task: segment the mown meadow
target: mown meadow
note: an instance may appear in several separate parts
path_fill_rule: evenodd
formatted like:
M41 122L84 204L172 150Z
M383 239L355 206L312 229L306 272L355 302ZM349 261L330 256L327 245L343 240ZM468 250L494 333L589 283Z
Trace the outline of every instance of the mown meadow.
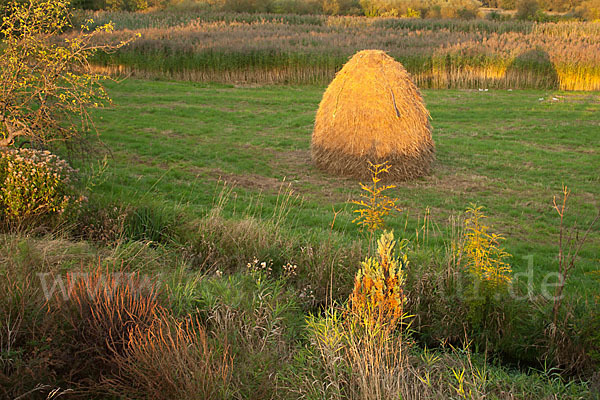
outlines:
M229 213L245 211L262 216L272 215L281 187L289 187L301 197L288 211L290 223L298 231L329 231L335 211L341 211L332 230L352 239L360 235L358 228L351 223L353 206L348 202L361 194L357 181L329 176L317 170L311 163L309 150L312 124L324 87L272 87L260 88L129 80L111 87L116 107L98 111L98 126L109 149L111 178L98 189L119 199L146 198L159 204L187 207L202 216L219 190L219 180L234 184L236 196L224 209ZM525 269L527 255L534 254L537 271L553 270L558 219L552 207L552 199L566 183L575 193L569 222L589 220L595 215L599 175L593 165L600 165L600 160L595 143L600 105L598 94L528 91L432 91L423 92L431 115L438 152L434 173L424 179L400 185L393 191L405 212L390 223L390 227L414 236L426 213L436 225L428 239L435 243L437 236L447 236L448 218L461 212L472 202L485 206L496 229L508 237L507 246L515 256L515 263ZM580 266L582 274L592 271L597 261L598 237L593 237L583 253Z
M447 20L426 20L399 18L377 18L282 15L272 14L183 13L160 11L141 15L122 12L97 12L80 15L81 20L92 17L99 25L112 20L117 31L98 39L118 41L135 31L143 36L129 47L109 55L98 55L94 62L98 70L147 78L163 77L195 81L207 81L259 83L327 84L352 54L363 49L380 49L386 51L405 66L421 88L546 88L568 90L600 90L599 54L600 26L597 22L536 23L527 21Z

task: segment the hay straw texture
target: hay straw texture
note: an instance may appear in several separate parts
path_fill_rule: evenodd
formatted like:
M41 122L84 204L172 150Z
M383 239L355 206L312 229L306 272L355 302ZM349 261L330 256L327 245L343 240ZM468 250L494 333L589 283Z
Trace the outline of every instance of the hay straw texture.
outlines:
M434 143L432 139L428 112L419 91L402 65L380 50L364 50L355 54L338 73L325 92L317 112L311 146L312 159L318 167L331 173L364 179L369 177L368 161L376 164L386 162L391 166L386 180L408 180L427 174L434 159Z

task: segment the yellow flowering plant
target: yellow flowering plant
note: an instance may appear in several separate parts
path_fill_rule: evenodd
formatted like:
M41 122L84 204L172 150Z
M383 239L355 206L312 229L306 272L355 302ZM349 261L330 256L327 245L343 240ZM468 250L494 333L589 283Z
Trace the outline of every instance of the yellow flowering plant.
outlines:
M505 286L511 282L511 276L512 270L510 264L505 260L511 256L500 246L500 242L504 240L504 236L490 232L490 228L485 222L486 217L482 210L481 206L472 205L466 210L467 217L465 221L465 229L463 237L458 250L459 258L472 276L494 289L498 289Z
M405 281L405 269L408 264L408 259L405 253L396 258L393 253L396 245L393 233L385 230L377 242L376 258L368 258L363 262L355 277L354 289L350 296L350 300L348 304L349 311L354 320L370 331L384 329L392 332L404 319L404 309L405 297L403 289ZM403 250L408 242L404 240L399 244L399 249Z

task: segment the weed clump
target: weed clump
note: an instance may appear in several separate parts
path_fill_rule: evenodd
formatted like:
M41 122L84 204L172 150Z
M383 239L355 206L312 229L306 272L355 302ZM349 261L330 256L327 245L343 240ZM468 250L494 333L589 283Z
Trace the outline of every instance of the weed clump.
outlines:
M507 285L511 280L512 267L505 260L511 255L498 245L505 238L501 235L489 232L489 226L484 223L485 215L482 210L481 206L472 205L467 210L467 218L465 222L465 231L463 239L458 251L459 255L459 260L463 261L465 267L472 276L479 281L484 283L491 289L496 289Z
M80 200L76 195L76 190L74 184L74 170L63 160L47 151L43 151L28 149L6 149L0 151L0 221L9 226L17 226L40 219L50 220L55 219L76 205Z

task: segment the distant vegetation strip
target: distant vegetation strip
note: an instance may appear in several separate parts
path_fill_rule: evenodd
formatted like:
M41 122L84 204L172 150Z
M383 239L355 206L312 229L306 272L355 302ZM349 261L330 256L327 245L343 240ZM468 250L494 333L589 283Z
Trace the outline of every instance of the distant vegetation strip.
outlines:
M209 13L192 15L174 12L159 12L140 14L121 12L98 12L84 16L93 18L99 24L112 20L117 30L109 35L117 42L133 31L142 33L142 38L127 48L112 54L99 54L94 61L97 68L113 73L127 73L142 77L161 77L190 80L236 83L327 83L354 52L364 49L382 49L403 63L421 87L436 88L554 88L566 90L600 90L600 23L580 22L550 23L535 23L520 21L499 21L418 20L395 18L381 18Z

